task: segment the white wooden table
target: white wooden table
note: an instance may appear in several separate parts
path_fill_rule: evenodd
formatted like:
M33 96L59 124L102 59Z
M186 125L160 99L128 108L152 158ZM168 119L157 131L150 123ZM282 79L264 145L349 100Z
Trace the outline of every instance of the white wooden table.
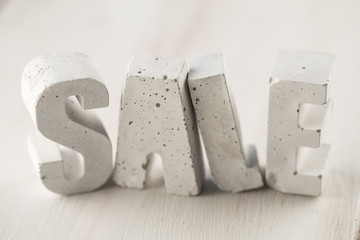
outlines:
M144 1L92 1L78 0L48 1L43 0L1 0L0 5L0 110L0 239L360 239L360 233L360 105L359 95L360 85L360 2L356 0L330 1L254 1L250 0L236 1ZM150 186L142 191L118 188L113 183L109 183L97 192L68 197L56 195L46 190L37 178L26 150L25 136L35 129L21 99L20 84L22 70L27 62L38 55L49 53L78 51L90 55L101 73L110 91L110 107L96 111L103 119L115 147L121 87L128 61L133 55L152 54L167 57L189 58L206 52L223 52L228 64L228 72L239 111L244 140L257 144L261 164L265 163L268 81L279 48L303 49L333 53L337 55L337 79L333 94L335 106L330 135L332 151L325 174L323 195L315 198L287 195L266 188L240 194L225 193L218 190L209 178L203 192L199 197L182 197L166 194L161 173L158 168L153 174Z

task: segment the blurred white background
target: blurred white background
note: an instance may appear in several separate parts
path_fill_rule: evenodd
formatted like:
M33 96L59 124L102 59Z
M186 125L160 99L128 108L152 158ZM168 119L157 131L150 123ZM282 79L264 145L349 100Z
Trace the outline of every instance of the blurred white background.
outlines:
M60 52L83 52L90 56L101 74L110 92L110 107L96 111L104 122L116 150L117 129L121 89L125 77L127 65L133 55L151 54L165 57L190 59L202 53L223 52L227 64L228 76L237 105L244 139L246 143L256 143L261 163L265 163L268 86L269 79L278 50L284 48L307 50L337 54L336 71L336 80L332 97L335 103L331 132L332 153L328 168L345 173L353 187L347 192L340 190L337 194L351 194L341 204L346 211L332 215L332 211L324 207L323 211L330 214L322 213L313 218L301 218L309 221L307 227L291 229L307 236L323 231L318 227L312 226L311 220L319 221L333 217L337 222L329 222L327 226L337 225L327 236L342 236L346 239L358 229L354 220L359 212L360 158L360 126L360 78L360 0L256 1L252 0L214 1L125 0L121 1L110 0L96 1L72 0L53 1L45 0L0 0L0 108L2 112L0 117L0 236L25 236L14 230L22 227L10 216L22 217L22 212L18 209L21 201L16 199L26 197L25 192L31 192L30 185L43 194L47 194L36 177L26 151L25 136L35 129L22 101L20 87L22 71L28 61L39 55ZM269 228L265 220L247 229L248 237L268 236L279 239L284 234L280 228ZM219 223L208 229L210 236L239 236L232 232L239 223L234 220L216 232L211 232ZM36 233L45 236L50 236L30 224L35 219L29 218L21 223L29 225L26 233ZM254 214L256 219L272 219L272 213L267 217L262 213ZM197 230L189 227L187 232L177 232L181 237ZM286 224L287 218L281 218L276 224ZM29 203L24 209L37 209ZM37 196L33 193L30 201L34 202ZM250 219L242 219L240 223L245 224ZM218 211L215 207L203 211ZM40 215L38 219L47 220ZM176 215L169 215L170 220ZM293 220L292 225L299 223Z

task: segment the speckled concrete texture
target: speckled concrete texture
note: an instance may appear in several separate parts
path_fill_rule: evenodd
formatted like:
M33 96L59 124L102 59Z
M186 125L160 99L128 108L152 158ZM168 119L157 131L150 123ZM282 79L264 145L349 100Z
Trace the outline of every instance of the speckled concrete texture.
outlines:
M246 161L242 144L241 134L236 107L229 93L229 89L225 74L222 54L209 54L198 57L190 63L189 86L197 120L205 147L213 179L219 188L225 191L237 192L262 187L263 183L257 160L253 161Z
M332 70L336 56L329 54L294 50L281 50L278 55L272 76L270 81L269 104L268 135L266 174L266 181L269 186L281 192L288 193L316 196L321 193L322 173L321 169L315 169L314 164L322 160L322 169L328 154L319 155L315 153L323 151L321 141L323 121L312 127L302 126L300 119L305 119L320 118L315 115L325 115L329 106L329 87L332 80ZM305 161L309 166L306 172L299 169L301 150L303 148L307 149L316 148L312 155L307 154Z
M116 163L113 179L119 186L142 189L146 180L146 171L152 152L160 155L162 159L166 189L170 193L181 195L196 195L201 191L203 179L203 169L198 132L192 105L190 99L187 82L187 66L183 60L175 59L168 59L152 56L140 56L132 59L129 65L126 81L122 94Z

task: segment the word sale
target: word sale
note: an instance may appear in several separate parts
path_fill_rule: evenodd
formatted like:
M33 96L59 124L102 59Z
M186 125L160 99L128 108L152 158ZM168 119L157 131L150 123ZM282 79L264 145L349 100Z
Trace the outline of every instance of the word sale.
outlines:
M115 169L113 167L111 142L98 116L83 110L106 107L109 103L109 93L103 81L87 56L80 54L58 54L38 57L30 62L24 69L22 80L22 94L24 102L39 132L28 136L29 153L45 187L56 193L69 195L91 191L102 186L111 177L118 186L142 189L145 185L148 162L154 153L159 154L163 163L165 183L167 192L180 195L196 195L200 193L203 183L203 164L199 138L201 134L213 179L217 186L224 191L237 192L259 188L264 185L253 147L245 157L241 139L241 132L235 105L232 99L224 70L222 54L205 55L192 60L188 71L185 61L178 59L168 59L152 56L134 57L130 62L122 95ZM267 145L266 184L280 192L316 196L321 194L322 172L314 163L324 166L329 147L322 143L324 125L332 104L329 93L335 56L329 54L292 50L280 50L270 81Z

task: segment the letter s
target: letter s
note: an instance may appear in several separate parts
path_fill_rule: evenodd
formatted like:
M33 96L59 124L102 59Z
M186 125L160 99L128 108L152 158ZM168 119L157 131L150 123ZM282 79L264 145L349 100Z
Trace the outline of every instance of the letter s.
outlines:
M29 136L29 152L44 185L51 191L61 194L73 194L91 191L103 185L108 179L112 171L112 150L111 143L101 122L94 114L82 110L105 107L109 105L109 97L107 89L88 57L78 53L76 54L62 54L41 56L31 61L24 69L22 80L22 93L25 104L37 128L42 135L38 133ZM83 166L78 165L73 157L77 155L74 150L83 156ZM66 174L66 168L71 170L72 166L77 172L77 177L71 177Z

